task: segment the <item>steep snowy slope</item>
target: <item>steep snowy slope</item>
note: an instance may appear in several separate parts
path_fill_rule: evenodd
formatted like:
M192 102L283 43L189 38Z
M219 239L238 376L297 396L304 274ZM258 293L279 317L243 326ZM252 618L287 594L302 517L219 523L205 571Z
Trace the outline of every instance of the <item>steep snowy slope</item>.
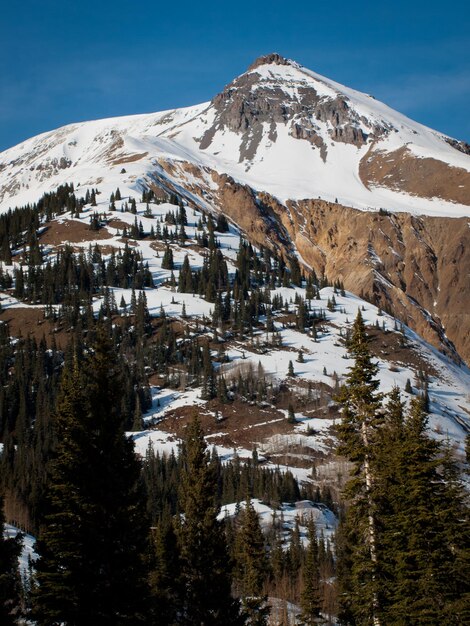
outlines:
M0 154L0 206L2 210L34 200L65 181L90 187L99 184L103 189L119 187L135 191L157 172L186 188L192 181L192 170L226 174L258 191L266 191L283 202L289 199L319 198L362 209L384 209L453 217L470 215L470 147L416 123L369 96L342 86L274 54L259 59L209 103L184 109L70 125L24 142ZM215 183L209 178L203 187L207 194Z

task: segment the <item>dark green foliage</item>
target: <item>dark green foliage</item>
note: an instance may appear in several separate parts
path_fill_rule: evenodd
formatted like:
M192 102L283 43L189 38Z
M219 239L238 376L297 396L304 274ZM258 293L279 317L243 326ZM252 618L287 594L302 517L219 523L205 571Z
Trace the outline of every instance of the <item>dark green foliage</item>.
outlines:
M161 266L163 269L172 270L174 269L173 254L173 253L171 249L167 244L167 246L164 253Z
M185 293L193 293L195 290L195 283L194 285L188 254L184 258L183 264L180 270L178 282L178 291Z
M229 225L227 219L224 214L220 213L217 216L217 220L215 230L216 230L221 233L224 233L229 231Z
M259 518L249 498L247 498L244 510L239 514L238 527L235 542L235 576L237 591L241 598L242 609L245 615L246 624L252 626L264 626L267 622L268 611L267 602L267 597L264 591L264 586L267 579L268 569L268 561L265 543L259 522Z
M180 623L189 625L202 624L209 626L222 624L233 625L241 623L238 601L231 597L231 580L227 569L228 557L222 522L217 521L218 506L216 496L217 476L207 451L199 421L196 417L189 424L182 452L184 463L181 484L181 506L184 517L178 532L179 536L181 565L181 577L183 592Z
M319 557L318 541L317 540L314 521L310 518L308 526L308 538L309 544L306 551L304 567L302 573L302 590L300 600L302 623L306 626L310 626L321 623L320 616L321 605L320 582Z
M289 404L288 409L288 414L287 421L292 424L298 423L297 422L295 416L295 414L294 409L292 404Z
M413 400L409 412L405 414L398 388L392 391L385 411L379 410L375 367L370 360L363 324L359 313L349 347L356 360L341 398L343 405L343 422L339 429L341 452L355 465L346 492L349 502L337 536L338 571L341 623L361 626L365 624L466 624L469 619L469 578L468 510L451 453L443 451L439 443L428 437L426 412L421 398Z
M133 250L126 244L125 248L116 255L113 253L107 263L103 261L100 249L96 246L88 251L88 255L82 254L76 255L68 245L58 252L54 261L49 261L41 267L29 266L26 273L21 267L14 270L15 288L15 296L22 300L50 305L62 303L67 307L75 307L89 302L90 296L99 292L107 287L115 287L140 289L153 286L153 280L147 264L144 264L141 255Z
M1 323L0 328L0 432L3 433L4 451L1 457L0 474L2 487L5 491L6 510L10 518L28 530L35 530L45 481L45 461L53 441L50 425L50 412L55 397L58 378L58 365L62 360L62 356L55 351L48 352L44 341L38 345L31 339L20 341L13 346L8 331L7 325ZM34 429L31 428L34 419Z
M464 492L458 478L458 473L450 451L445 450L427 435L427 418L420 399L413 400L409 413L404 417L398 391L394 391L389 402L377 464L378 517L381 527L379 546L381 556L383 609L384 623L400 623L406 620L419 624L466 624L470 617L469 558L469 521Z
M292 257L291 262L290 260L291 276L291 282L295 285L301 287L302 285L302 278L300 266L298 261L296 257Z
M180 570L179 549L173 521L169 518L164 518L152 531L152 551L150 559L150 565L151 571L149 579L151 595L151 612L153 624L165 624L169 625L178 623L180 603L180 599L183 593L180 583Z
M378 411L380 405L381 395L377 392L379 385L379 380L375 378L379 368L372 360L368 346L368 341L362 316L360 311L358 311L348 349L355 362L347 376L345 386L339 398L343 406L343 419L338 431L340 438L340 445L339 452L360 464L360 469L364 466L376 427L380 422Z
M235 457L233 461L223 464L217 463L217 500L224 504L243 501L247 495L251 498L257 498L270 505L276 507L283 502L293 502L300 498L326 501L327 492L319 493L307 486L303 486L301 492L298 484L291 472L282 472L278 469L267 468L257 463L254 459L241 463L239 458ZM151 517L152 524L156 524L170 516L180 511L178 500L176 496L178 486L181 482L182 460L180 456L163 456L154 453L151 447L147 451L143 471L143 479L147 496L147 507Z
M147 528L141 506L142 500L138 490L139 465L134 455L132 442L125 437L119 399L122 387L116 357L104 332L100 329L93 353L81 369L76 360L71 369L65 369L55 413L54 425L57 436L57 445L50 467L47 511L40 529L37 548L40 557L37 563L37 583L33 597L33 614L38 624L69 623L134 624L144 622L146 592L143 561Z
M354 463L353 478L349 481L345 495L351 502L348 514L341 528L343 544L340 542L341 565L339 569L340 596L342 604L342 617L346 624L351 619L358 620L350 623L365 624L374 623L380 610L378 586L379 570L377 552L377 528L375 494L373 487L373 469L371 465L377 434L377 428L380 423L378 412L381 397L377 392L379 382L375 377L379 368L372 361L367 342L367 338L361 312L358 311L348 348L355 361L347 377L345 386L339 398L343 406L343 419L337 430L340 442L339 452Z

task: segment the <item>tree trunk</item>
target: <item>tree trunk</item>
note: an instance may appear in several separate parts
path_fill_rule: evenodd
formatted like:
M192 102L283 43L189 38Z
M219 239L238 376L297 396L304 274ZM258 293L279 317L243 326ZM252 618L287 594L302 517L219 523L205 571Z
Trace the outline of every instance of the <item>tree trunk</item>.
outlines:
M366 491L368 510L368 536L370 555L373 566L372 579L375 584L377 560L376 545L376 534L371 495L372 481L372 477L369 460L369 448L367 426L366 421L363 419L361 429L362 440L365 452L364 463L364 471L365 475ZM374 626L382 626L377 614L379 605L377 592L374 589L373 596L373 620Z

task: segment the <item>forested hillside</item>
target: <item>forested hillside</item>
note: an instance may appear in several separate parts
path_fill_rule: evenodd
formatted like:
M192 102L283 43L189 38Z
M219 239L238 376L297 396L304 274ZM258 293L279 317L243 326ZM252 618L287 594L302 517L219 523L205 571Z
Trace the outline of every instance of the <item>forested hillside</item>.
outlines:
M2 510L8 523L37 537L37 559L25 573L16 567L22 537L0 540L0 609L3 624L131 624L465 624L470 620L468 588L468 503L462 481L467 477L470 372L433 349L390 313L346 291L343 285L291 255L256 246L223 214L195 209L173 191L145 188L139 196L122 194L118 187L106 198L97 185L83 195L69 183L30 205L0 215L0 418Z

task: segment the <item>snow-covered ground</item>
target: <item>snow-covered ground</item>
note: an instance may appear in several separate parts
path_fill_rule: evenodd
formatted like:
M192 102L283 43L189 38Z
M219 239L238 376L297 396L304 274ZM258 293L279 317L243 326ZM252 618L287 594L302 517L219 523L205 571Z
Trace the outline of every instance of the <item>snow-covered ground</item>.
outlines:
M252 505L258 514L262 529L267 529L271 527L275 519L281 525L287 539L289 531L292 531L297 521L299 522L301 537L302 541L306 543L308 521L313 518L318 538L322 537L326 540L332 537L336 528L338 521L334 513L321 503L316 503L306 500L293 503L283 503L279 509L274 509L258 499L252 499ZM246 506L245 502L228 504L223 506L218 517L221 520L227 517L233 517Z

